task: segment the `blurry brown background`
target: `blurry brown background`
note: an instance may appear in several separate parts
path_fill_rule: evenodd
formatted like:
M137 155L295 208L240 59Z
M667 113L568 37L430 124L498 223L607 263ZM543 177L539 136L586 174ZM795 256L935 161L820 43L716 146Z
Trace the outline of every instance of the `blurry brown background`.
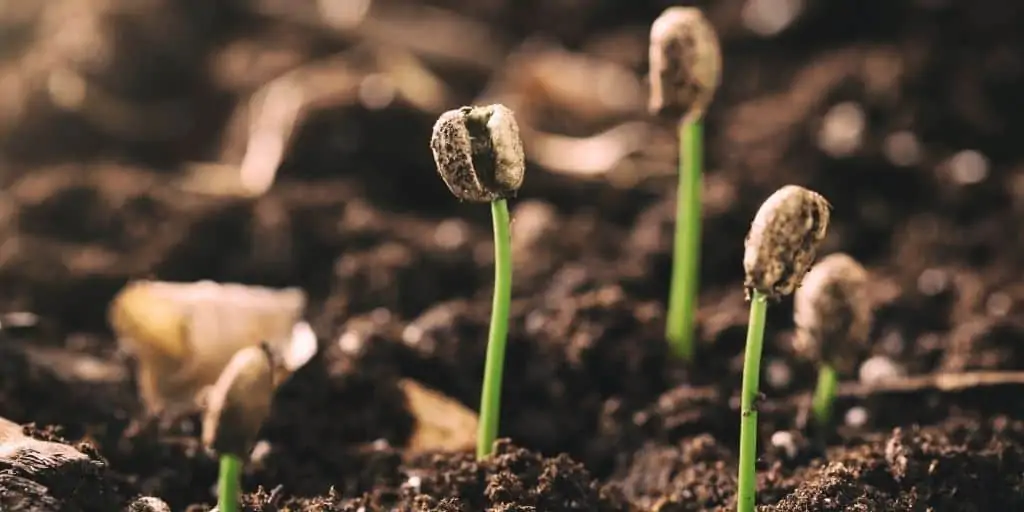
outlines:
M326 296L332 272L332 226L341 211L366 203L409 219L467 218L486 230L486 211L453 201L433 171L426 141L438 113L462 104L501 101L517 111L531 163L521 197L545 199L564 212L597 212L600 219L627 228L652 201L673 194L676 152L673 127L646 116L645 65L648 24L669 2L577 0L528 1L272 0L54 0L0 3L3 58L0 74L0 213L0 291L12 307L57 314L68 329L101 327L102 306L126 278L153 275L168 279L219 278L271 284L298 284ZM1020 179L1021 6L1011 1L724 0L700 3L720 32L725 54L724 80L708 117L708 214L741 236L744 220L771 189L788 181L818 188L835 203L837 214L832 245L869 261L927 250L930 264L997 264L1013 275L1020 254L1014 225L1024 184ZM707 269L709 285L735 282L740 240L706 249L723 263ZM277 175L272 191L258 200L231 197L239 173L258 187ZM415 314L430 302L413 300L404 313ZM894 260L894 265L924 265L911 258ZM957 250L943 251L943 242L956 240Z

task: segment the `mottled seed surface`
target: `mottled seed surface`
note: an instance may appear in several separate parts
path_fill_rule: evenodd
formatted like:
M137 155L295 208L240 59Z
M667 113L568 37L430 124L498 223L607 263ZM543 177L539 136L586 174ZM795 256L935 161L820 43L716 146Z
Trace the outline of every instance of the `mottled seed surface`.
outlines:
M650 36L649 59L649 76L650 88L649 109L652 114L664 116L700 118L713 98L721 79L721 53L719 40L713 27L697 7L670 7L652 24Z
M525 171L525 157L519 130L512 111L503 105L496 104L486 106L464 107L446 112L440 116L434 127L430 145L439 174L454 196L462 200L474 202L488 202L513 196L523 182Z
M853 372L858 354L866 345L870 332L872 320L872 308L868 294L868 272L861 264L847 254L837 253L826 256L809 271L794 296L794 320L796 328L795 347L805 357L827 363L843 373Z
M203 423L202 439L206 446L219 454L232 454L246 460L256 440L260 427L269 414L274 390L273 370L274 362L265 345L247 347L235 354L209 392Z
M826 234L830 216L830 205L824 197L808 189L794 185L787 185L774 192L758 210L746 239L744 259L745 283L748 299L756 289L774 301L793 293L814 261L817 249Z

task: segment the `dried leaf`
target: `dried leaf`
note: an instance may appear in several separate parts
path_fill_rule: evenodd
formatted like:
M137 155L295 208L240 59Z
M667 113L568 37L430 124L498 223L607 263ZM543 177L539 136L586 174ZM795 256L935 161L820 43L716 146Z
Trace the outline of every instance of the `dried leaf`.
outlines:
M459 451L470 450L475 447L478 425L478 418L476 414L455 400L441 393L426 388L415 381L403 378L398 384L406 397L409 409L416 421L413 434L408 443L407 449L410 454L416 454L435 451Z

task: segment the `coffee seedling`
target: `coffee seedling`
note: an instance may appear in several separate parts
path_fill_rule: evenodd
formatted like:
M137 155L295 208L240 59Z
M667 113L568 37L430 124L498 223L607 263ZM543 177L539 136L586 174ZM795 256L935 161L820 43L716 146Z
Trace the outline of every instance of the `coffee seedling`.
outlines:
M510 223L507 198L513 196L522 184L525 168L525 157L517 123L511 110L499 104L484 106L464 107L443 113L434 125L430 144L438 172L452 194L461 200L476 202L490 202L492 211L495 249L495 285L481 400L479 434L477 440L477 457L481 459L490 456L498 432L502 379L507 339L512 276Z
M203 417L202 439L205 446L219 455L220 461L218 484L218 512L237 512L239 506L240 480L243 463L249 457L262 424L269 414L275 385L274 376L275 360L267 344L259 346L249 346L238 351L231 359L207 395L207 402Z
M794 321L796 328L794 347L803 355L819 363L819 375L812 406L813 416L819 427L829 423L837 386L837 371L850 372L858 350L866 344L870 331L872 319L872 311L867 294L868 273L862 265L846 254L832 254L825 257L808 272L794 297Z
M760 366L768 301L775 302L795 291L814 260L818 246L826 234L830 216L830 205L822 195L798 186L786 185L771 195L758 210L746 239L744 256L745 286L747 297L751 304L744 360L741 396L741 417L739 467L737 497L737 512L754 512L756 499L755 463L756 459L757 423L756 401L759 394Z
M650 65L650 98L649 109L653 114L679 117L679 153L680 171L677 196L676 227L674 237L672 272L667 314L666 337L678 356L690 362L694 355L694 323L699 271L701 229L703 144L703 116L720 82L721 68L720 45L714 29L698 8L689 7L670 7L651 25L649 57Z

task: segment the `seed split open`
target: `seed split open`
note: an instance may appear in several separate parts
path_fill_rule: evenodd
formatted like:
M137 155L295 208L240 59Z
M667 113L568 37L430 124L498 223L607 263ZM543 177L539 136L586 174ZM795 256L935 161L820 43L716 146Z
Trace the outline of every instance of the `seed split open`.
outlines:
M462 200L474 202L488 202L513 196L522 184L525 171L525 157L518 126L512 111L503 105L496 104L485 106L463 107L446 112L440 116L434 126L430 144L439 174L453 195Z

